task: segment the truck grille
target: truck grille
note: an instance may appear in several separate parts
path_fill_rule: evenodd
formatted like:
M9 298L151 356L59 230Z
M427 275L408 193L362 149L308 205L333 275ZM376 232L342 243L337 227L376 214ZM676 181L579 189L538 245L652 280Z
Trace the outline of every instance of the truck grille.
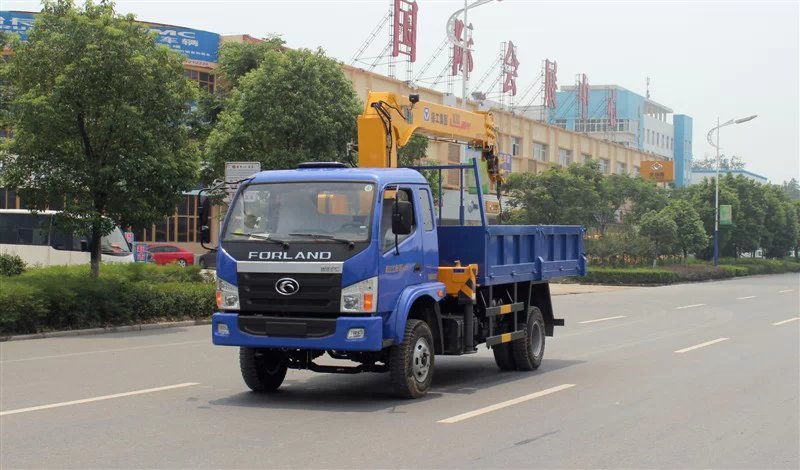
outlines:
M341 283L341 274L292 274L270 273L238 273L238 284L241 310L249 312L261 312L293 314L293 316L314 316L322 313L339 315L340 309ZM283 278L293 278L299 285L299 291L293 295L283 295L276 290L276 283Z

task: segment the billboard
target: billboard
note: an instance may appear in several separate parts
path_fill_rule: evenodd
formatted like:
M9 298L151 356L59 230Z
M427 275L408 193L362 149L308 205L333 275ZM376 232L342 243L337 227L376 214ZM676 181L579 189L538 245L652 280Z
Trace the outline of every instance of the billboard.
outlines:
M645 179L656 182L674 182L674 161L656 160L658 161L641 161L641 176Z
M732 205L720 205L719 208L720 212L719 217L720 225L732 225Z
M34 14L10 11L0 11L0 32L17 34L22 41L27 41L28 35L28 30L33 26L34 20Z
M394 19L392 39L392 56L397 57L402 54L409 56L410 62L415 62L416 58L416 34L418 6L415 0L394 0Z
M155 24L147 24L151 32L157 34L156 41L159 43L165 45L187 57L186 64L207 67L213 66L218 60L218 54L220 39L220 35L212 32L172 26Z

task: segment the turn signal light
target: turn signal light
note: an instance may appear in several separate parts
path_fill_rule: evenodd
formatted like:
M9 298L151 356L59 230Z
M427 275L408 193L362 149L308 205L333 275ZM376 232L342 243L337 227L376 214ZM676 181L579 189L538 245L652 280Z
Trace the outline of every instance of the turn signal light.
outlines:
M365 311L373 311L373 293L371 292L365 292L363 295L363 307Z
M223 308L223 296L221 291L220 290L216 290L216 303L218 308Z

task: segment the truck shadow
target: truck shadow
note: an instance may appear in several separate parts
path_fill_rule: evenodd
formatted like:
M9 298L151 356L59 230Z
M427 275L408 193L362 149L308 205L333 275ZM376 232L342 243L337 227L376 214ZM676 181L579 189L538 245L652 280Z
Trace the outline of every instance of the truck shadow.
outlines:
M314 374L305 379L291 379L294 371L290 371L282 388L274 394L259 394L248 391L209 401L210 406L227 406L263 409L291 410L296 409L333 412L371 412L404 413L403 406L434 400L450 395L469 395L495 386L529 380L533 391L538 390L536 378L544 378L548 373L583 363L583 361L553 359L544 361L539 370L532 372L504 372L498 370L492 357L456 357L438 358L433 387L425 397L415 400L401 399L391 393L388 373L350 375L328 374Z

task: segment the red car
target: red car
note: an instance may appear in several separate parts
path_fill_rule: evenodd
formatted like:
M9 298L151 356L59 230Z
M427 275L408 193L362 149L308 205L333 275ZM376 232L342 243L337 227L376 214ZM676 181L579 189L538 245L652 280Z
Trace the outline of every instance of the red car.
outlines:
M154 262L158 265L164 265L172 263L176 263L180 266L184 267L189 265L193 265L195 256L194 253L186 249L176 245L166 244L153 244L148 247L148 249Z

